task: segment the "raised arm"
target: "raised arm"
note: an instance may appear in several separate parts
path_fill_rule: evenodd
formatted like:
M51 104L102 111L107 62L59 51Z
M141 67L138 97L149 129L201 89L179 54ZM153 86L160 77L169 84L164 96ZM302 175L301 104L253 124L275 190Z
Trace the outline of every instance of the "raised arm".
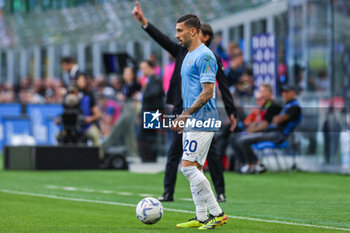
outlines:
M148 21L146 17L144 17L142 10L138 1L136 1L136 5L133 9L132 13L137 20L141 23L143 29L161 46L166 50L174 57L176 57L179 51L179 50L183 49L180 45L173 41L166 35L164 34L160 31L154 26L150 23Z

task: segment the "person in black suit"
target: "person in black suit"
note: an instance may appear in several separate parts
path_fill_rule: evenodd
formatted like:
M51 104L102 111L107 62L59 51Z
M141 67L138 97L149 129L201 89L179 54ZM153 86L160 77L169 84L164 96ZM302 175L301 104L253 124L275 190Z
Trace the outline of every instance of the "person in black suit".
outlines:
M183 110L181 92L181 77L180 73L182 63L188 51L188 50L177 43L172 41L169 37L165 35L150 23L148 21L143 15L142 10L138 2L137 1L132 13L136 19L141 23L142 27L149 35L175 58L175 66L166 100L167 103L173 105L173 115L179 115ZM168 152L166 168L164 179L164 194L158 199L161 201L174 201L173 197L175 188L176 178L178 167L183 152L182 141L182 135L172 132L172 141ZM213 140L209 150L207 158L210 172L215 188L217 196L217 200L223 203L226 199L222 164L215 148L215 140ZM223 100L225 105L225 109L231 122L231 130L233 131L236 126L236 110L233 102L231 93L229 91L220 56L214 54L218 63L218 69L216 79L218 81ZM210 25L205 25L207 26L201 27L200 38L202 42L209 46L213 38L213 33Z
M142 111L153 111L162 110L164 106L164 102L163 100L164 94L162 86L162 79L159 77L155 75L155 64L149 60L145 60L140 63L140 69L143 74L148 78L147 84L144 88L142 100Z
M158 111L162 113L164 105L164 99L163 101L164 94L162 86L162 79L155 75L155 64L152 62L147 60L140 63L140 69L144 76L148 78L147 84L144 88L142 95L142 108L141 113L143 118L144 112L154 112ZM139 153L141 158L143 162L155 162L157 155L157 138L159 131L154 129L144 129L142 124L141 131L139 137Z
M70 57L63 57L61 60L61 66L62 70L68 73L68 79L64 80L64 83L67 87L75 84L80 76L85 76L85 75L81 70L80 72L79 67L74 58Z

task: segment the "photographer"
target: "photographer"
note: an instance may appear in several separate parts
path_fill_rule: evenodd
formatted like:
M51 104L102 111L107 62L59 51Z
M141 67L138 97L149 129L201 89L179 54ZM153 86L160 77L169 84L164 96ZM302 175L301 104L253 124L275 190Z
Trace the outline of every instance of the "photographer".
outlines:
M87 138L92 141L93 145L98 146L99 144L100 130L98 126L98 122L97 122L101 117L101 112L92 93L89 89L87 80L85 76L82 75L78 77L77 81L77 85L79 89L80 104L80 108L81 112L84 117L84 123L82 129Z
M100 132L97 121L101 117L101 113L97 105L94 97L88 88L86 76L80 76L77 81L77 85L69 86L67 94L64 98L63 104L64 110L63 114L59 118L55 120L56 124L60 124L63 128L61 132L57 136L58 143L65 144L69 143L73 144L86 143L87 140L91 140L94 146L99 146L99 140Z
M55 123L62 126L62 129L57 136L58 143L63 144L75 144L86 143L86 138L83 133L82 128L84 124L84 118L81 113L80 108L79 92L78 87L76 85L67 87L67 94L64 96L63 103L64 110L62 115L55 119Z

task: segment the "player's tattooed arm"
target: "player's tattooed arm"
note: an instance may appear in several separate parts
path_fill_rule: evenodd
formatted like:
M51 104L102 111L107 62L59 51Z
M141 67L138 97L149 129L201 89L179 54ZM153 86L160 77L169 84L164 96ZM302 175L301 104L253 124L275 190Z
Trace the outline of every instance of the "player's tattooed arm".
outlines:
M202 107L213 97L215 85L214 83L202 83L202 91L198 97L192 105L192 106L185 111L179 116L174 120L174 125L173 123L170 130L177 131L180 135L183 131L183 127L180 126L179 122L183 122L182 123L183 126L184 124L190 115L191 115L197 111Z
M183 114L189 116L196 112L197 111L201 108L213 97L215 85L214 83L202 83L202 91L191 107L186 110Z

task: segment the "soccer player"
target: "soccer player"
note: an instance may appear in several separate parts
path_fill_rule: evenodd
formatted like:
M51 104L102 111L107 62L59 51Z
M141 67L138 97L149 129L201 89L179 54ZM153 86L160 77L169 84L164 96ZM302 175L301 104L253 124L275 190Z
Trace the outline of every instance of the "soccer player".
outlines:
M218 119L215 102L215 89L216 73L218 68L216 58L210 49L201 43L199 36L200 28L200 22L197 16L189 14L181 17L177 20L176 27L176 36L181 46L185 47L189 50L181 66L183 109L182 114L175 119L172 125L172 130L183 133L183 153L181 166L181 170L190 183L192 195L196 208L196 217L184 223L177 224L177 227L197 227L200 229L212 229L222 224L227 222L227 217L220 207L211 189L210 183L203 173L202 170L211 142L214 136L215 127L201 127L201 124L186 124L186 121L203 122L210 119L214 120ZM209 219L206 211L209 210Z
M172 115L178 115L182 113L183 109L183 105L181 91L181 67L185 57L188 52L187 48L183 47L179 44L173 41L167 36L160 31L152 24L151 24L143 14L140 4L136 0L136 5L132 12L136 19L141 23L143 30L149 34L155 41L172 55L175 59L175 64L174 71L171 78L170 87L167 95L166 102L173 106ZM174 201L174 195L178 166L183 153L182 139L182 135L175 132L171 133L171 140L169 149L167 155L166 169L164 175L164 194L158 199L161 201ZM215 141L213 138L207 157L210 174L216 191L218 202L225 202L225 188L222 164L220 159L216 151ZM226 112L231 122L230 131L233 131L237 123L235 116L237 112L230 92L228 87L227 78L224 73L223 66L220 57L214 54L216 57L218 68L216 79L224 104ZM199 34L200 39L208 48L213 38L213 33L211 27L207 24L201 24L201 30Z

